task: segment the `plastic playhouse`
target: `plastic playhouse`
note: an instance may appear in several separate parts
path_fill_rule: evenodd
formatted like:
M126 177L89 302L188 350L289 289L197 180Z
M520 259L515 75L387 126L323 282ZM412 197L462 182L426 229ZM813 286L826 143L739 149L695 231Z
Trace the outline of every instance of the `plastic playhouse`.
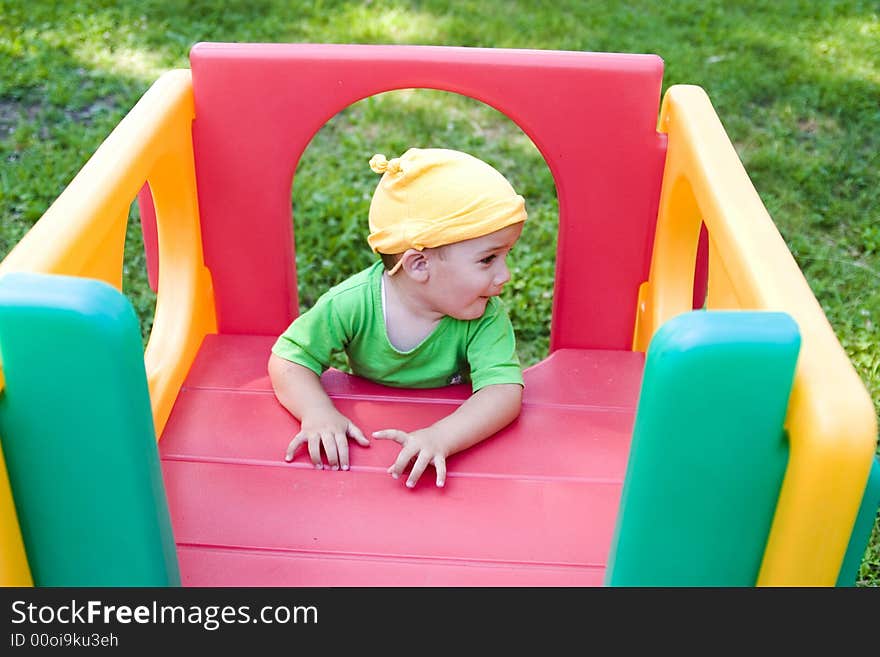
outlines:
M0 500L3 584L44 586L685 585L852 585L880 503L880 468L875 457L877 424L872 401L754 189L703 89L673 85L660 103L662 60L651 55L407 46L238 44L203 43L191 51L191 69L164 74L129 113L35 226L0 264L0 353L2 357ZM471 96L505 113L533 140L553 173L560 206L550 355L527 372L521 417L497 435L450 459L447 486L438 490L428 475L411 492L384 473L397 450L385 440L352 451L350 472L317 471L304 459L285 464L283 451L299 425L274 398L266 370L270 346L299 310L290 193L296 165L314 134L341 109L366 96L400 88L433 88ZM331 369L322 378L337 406L367 433L385 427L415 428L444 415L470 394L467 385L419 391L386 388ZM151 278L158 294L152 333L145 354L133 308L120 292L127 210L136 196L141 206Z

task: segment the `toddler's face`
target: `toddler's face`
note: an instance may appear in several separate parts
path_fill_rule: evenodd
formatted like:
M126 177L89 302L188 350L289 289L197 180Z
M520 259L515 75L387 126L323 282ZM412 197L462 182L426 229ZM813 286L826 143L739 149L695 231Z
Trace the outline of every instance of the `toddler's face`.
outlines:
M518 239L523 229L521 222L484 236L445 246L442 252L436 251L431 256L431 273L426 292L434 309L457 319L467 320L481 317L485 310L489 297L500 295L504 286L511 278L506 262L506 257Z

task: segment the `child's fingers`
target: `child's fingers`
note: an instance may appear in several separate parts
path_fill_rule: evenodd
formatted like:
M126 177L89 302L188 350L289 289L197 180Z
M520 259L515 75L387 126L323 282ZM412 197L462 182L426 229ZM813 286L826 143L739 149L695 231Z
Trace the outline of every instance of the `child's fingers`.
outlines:
M442 487L445 485L446 471L445 457L437 455L433 461L436 471L436 487Z
M370 444L369 440L365 437L362 431L357 426L350 422L347 428L347 434L353 438L362 446L369 446Z
M348 440L346 434L341 432L335 432L334 436L339 462L339 467L343 470L349 470L349 457Z
M387 429L373 432L372 436L376 438L393 440L401 445L405 445L410 435L405 432L394 429Z
M403 447L400 451L396 460L387 470L395 479L399 477L416 454L418 448L410 447Z
M322 431L320 434L322 444L327 458L328 464L333 470L338 470L339 466L339 460L336 445L336 441L334 433L330 431Z
M431 459L429 454L425 451L420 451L418 456L407 480L406 485L409 488L413 488L427 467Z
M292 461L298 448L304 444L307 439L306 435L300 432L292 439L287 448L285 455L285 460L288 462Z
M308 449L312 463L314 464L316 469L323 469L320 453L320 435L312 434L308 440Z

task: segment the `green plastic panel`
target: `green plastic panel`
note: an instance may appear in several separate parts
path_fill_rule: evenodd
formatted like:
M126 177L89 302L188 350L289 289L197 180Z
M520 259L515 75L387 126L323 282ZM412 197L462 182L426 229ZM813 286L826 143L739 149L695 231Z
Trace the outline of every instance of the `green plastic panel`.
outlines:
M859 569L867 547L880 505L880 460L875 458L870 472L862 502L855 522L854 527L837 581L837 586L852 586L856 584Z
M6 386L0 398L0 438L34 583L38 586L172 586L181 582L154 431L138 321L129 302L113 287L95 280L37 274L13 273L0 277L0 347Z
M800 343L799 331L793 319L785 313L696 311L672 318L658 330L649 346L618 517L605 582L615 586L751 586L755 585L788 458L788 448L783 426Z

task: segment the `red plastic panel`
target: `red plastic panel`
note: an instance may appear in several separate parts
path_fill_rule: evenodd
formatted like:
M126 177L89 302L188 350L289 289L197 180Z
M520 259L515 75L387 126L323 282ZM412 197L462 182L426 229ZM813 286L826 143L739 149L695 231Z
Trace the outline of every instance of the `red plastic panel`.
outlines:
M271 392L272 388L267 369L272 346L278 336L222 335L205 335L205 337L183 385L183 389L194 388L218 388L243 391L248 390Z
M153 292L158 292L158 240L155 207L149 183L147 182L142 187L137 196L145 255L149 286Z
M526 373L525 406L518 420L495 436L450 458L446 488L436 489L430 469L411 492L384 472L398 452L395 443L375 440L368 449L351 444L351 471L315 471L304 452L290 465L281 458L299 423L278 404L265 377L265 365L272 338L256 336L209 336L173 409L159 446L184 583L195 585L588 585L601 583L618 507L643 363L642 355L629 352L562 350ZM325 380L338 407L367 432L386 427L415 428L447 415L462 399L441 396L450 391L395 391L334 371Z
M491 438L449 459L450 478L462 476L589 477L604 479L611 473L624 472L633 416L632 411L537 406L529 406L515 422ZM299 430L299 423L286 412L270 393L239 393L224 391L189 390L181 392L161 443L165 459L212 460L268 465L285 465L281 460L288 443ZM435 422L454 410L455 404L443 403L336 398L336 406L368 435L374 431L387 428L413 430ZM375 440L368 449L351 443L350 460L353 469L384 471L395 459L399 449L394 442ZM294 463L312 468L307 454L303 451Z
M341 472L318 471L310 468L241 466L227 463L165 461L163 465L176 542L186 544L397 558L402 557L433 558L517 563L603 565L607 558L622 484L560 479L549 486L546 481L514 477L462 477L444 490L421 482L411 491L381 471Z
M591 566L552 566L548 565L483 563L411 558L375 558L357 555L332 555L309 552L268 551L262 552L230 549L181 546L178 551L183 586L271 587L283 582L302 587L321 586L346 587L356 582L361 586L599 586L603 584L604 568Z
M651 55L410 46L282 44L197 44L191 52L196 113L194 142L205 257L214 280L220 333L279 334L298 313L290 200L292 178L300 157L315 133L335 114L359 99L389 90L416 87L441 89L470 96L497 108L520 126L541 151L554 177L559 201L560 224L550 348L630 348L639 284L646 280L665 152L665 138L656 132L663 60Z
M645 356L642 352L562 349L553 352L547 359L524 371L525 390L524 399L525 404L569 405L598 408L608 410L615 409L634 412L637 405Z
M701 226L695 263L694 285L693 292L693 309L702 309L704 306L708 289L708 269L709 247L708 232L704 223Z

